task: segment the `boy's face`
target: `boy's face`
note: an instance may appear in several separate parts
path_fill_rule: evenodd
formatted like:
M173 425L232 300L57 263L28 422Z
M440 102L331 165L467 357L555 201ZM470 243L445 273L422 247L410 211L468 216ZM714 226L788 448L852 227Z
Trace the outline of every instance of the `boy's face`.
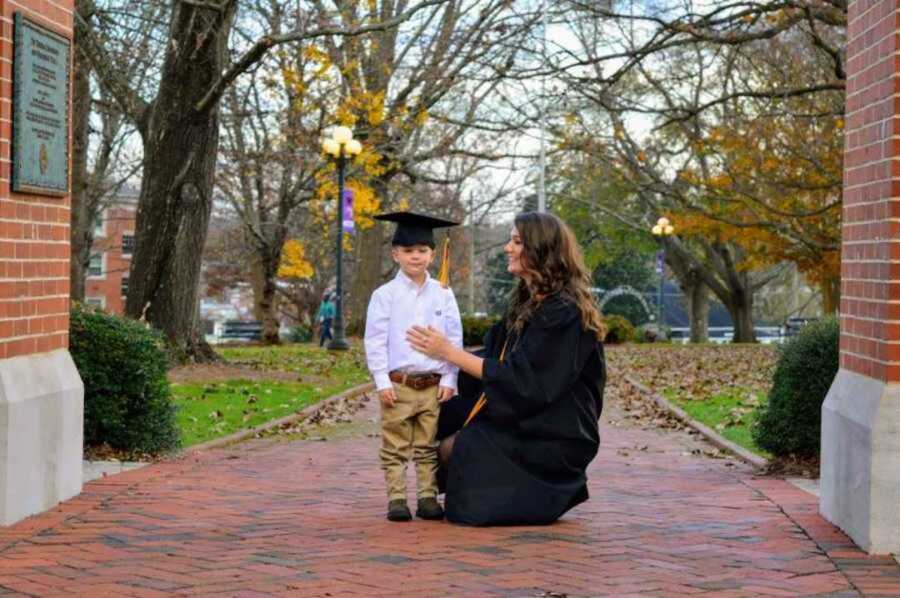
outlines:
M434 250L427 245L402 246L394 246L392 249L392 258L400 267L403 272L411 278L418 278L424 275L427 269L434 260Z

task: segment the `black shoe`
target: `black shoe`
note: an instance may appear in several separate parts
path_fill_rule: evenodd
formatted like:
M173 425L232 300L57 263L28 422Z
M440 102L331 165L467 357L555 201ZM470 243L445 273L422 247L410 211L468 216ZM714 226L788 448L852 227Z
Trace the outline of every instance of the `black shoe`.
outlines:
M443 509L435 497L426 497L418 500L417 507L416 516L423 519L430 520L438 520L443 519L444 515Z
M391 521L410 521L412 517L411 513L404 499L398 499L389 501L387 519Z

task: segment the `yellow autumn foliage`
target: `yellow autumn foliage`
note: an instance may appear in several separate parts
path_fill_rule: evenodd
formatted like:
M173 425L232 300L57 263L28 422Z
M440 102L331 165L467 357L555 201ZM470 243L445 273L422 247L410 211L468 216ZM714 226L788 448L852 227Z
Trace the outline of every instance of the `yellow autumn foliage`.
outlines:
M278 269L277 276L281 278L308 279L312 277L315 273L315 269L313 265L305 259L305 248L303 242L297 239L291 239L286 241L282 249L281 262Z

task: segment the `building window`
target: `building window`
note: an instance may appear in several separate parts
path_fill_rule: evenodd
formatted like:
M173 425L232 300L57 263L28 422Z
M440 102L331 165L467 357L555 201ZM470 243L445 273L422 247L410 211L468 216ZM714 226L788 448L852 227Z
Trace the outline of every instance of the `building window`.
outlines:
M135 245L135 238L133 234L122 234L122 255L129 256L133 254Z
M121 297L127 297L128 293L129 285L129 278L125 275L121 280Z
M99 296L101 297L86 297L84 301L86 305L92 306L100 308L105 308L105 297Z
M88 268L87 275L90 278L105 278L105 254L97 254L92 256L91 256Z
M105 229L105 220L103 212L99 212L94 223L94 227L93 236L96 238L100 238L105 237L106 232Z

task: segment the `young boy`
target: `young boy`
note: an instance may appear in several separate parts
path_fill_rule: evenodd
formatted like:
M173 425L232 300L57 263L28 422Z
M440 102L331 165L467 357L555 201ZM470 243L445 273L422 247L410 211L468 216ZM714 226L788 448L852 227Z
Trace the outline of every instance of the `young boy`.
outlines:
M406 502L406 464L411 456L417 470L417 516L426 519L442 519L443 510L437 499L437 442L435 437L440 404L456 394L457 368L414 351L405 339L406 331L414 325L431 326L442 332L456 345L462 346L462 327L458 307L452 291L429 276L427 269L435 259L433 228L454 226L458 223L407 212L376 215L379 220L396 222L398 226L392 241L392 259L401 267L395 278L377 289L372 295L368 308L365 335L365 345L367 364L376 385L381 403L381 462L385 475L389 498L387 518L392 521L408 521L412 517Z

